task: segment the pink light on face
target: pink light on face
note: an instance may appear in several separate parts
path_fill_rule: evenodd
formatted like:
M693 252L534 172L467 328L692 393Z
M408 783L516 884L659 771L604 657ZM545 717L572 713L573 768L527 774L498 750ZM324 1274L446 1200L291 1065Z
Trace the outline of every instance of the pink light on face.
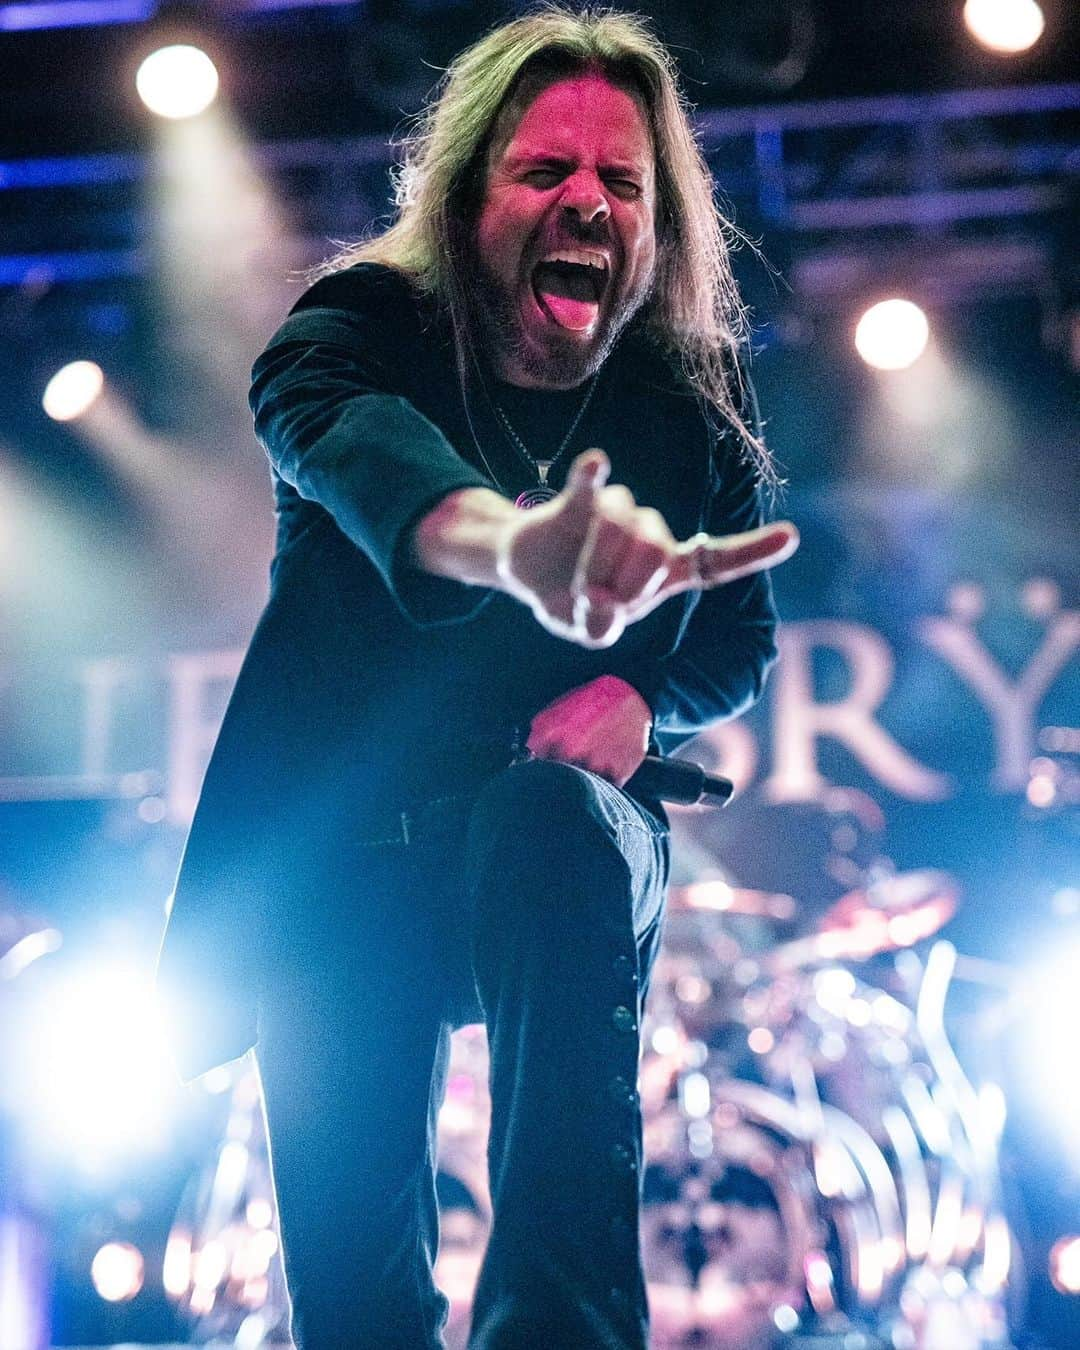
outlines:
M510 131L498 124L476 231L476 253L498 344L495 355L502 376L518 384L545 387L574 387L597 370L614 335L647 295L655 263L655 180L651 134L638 99L595 74L555 82L539 93ZM562 277L548 264L560 257L577 266L579 276ZM584 277L590 271L595 288Z

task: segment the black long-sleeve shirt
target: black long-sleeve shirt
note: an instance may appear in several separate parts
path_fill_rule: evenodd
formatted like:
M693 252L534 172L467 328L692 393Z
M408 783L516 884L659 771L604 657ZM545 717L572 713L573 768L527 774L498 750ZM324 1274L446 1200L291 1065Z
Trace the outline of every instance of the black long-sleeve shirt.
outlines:
M316 531L335 537L336 579L356 603L342 605L365 649L391 677L391 704L378 719L403 747L525 723L557 694L608 671L635 685L653 709L658 733L674 740L741 711L756 698L773 655L774 613L767 576L747 578L702 595L688 594L668 601L604 652L589 651L545 633L522 605L499 594L418 573L409 564L407 541L414 524L449 491L484 485L515 495L536 478L492 412L492 400L513 411L515 430L551 454L581 399L580 390L558 395L513 390L477 379L463 400L448 329L430 303L417 299L402 276L366 265L328 278L307 292L256 364L251 397L257 433L273 465L279 520L275 586L288 584L288 558ZM762 521L753 472L739 454L735 434L719 430L648 340L638 333L625 336L606 365L572 442L550 473L553 486L561 486L573 455L592 444L603 447L612 461L611 481L628 484L640 503L657 507L676 535L732 533Z
M319 859L349 840L377 839L401 810L477 783L507 763L514 733L523 736L533 716L561 694L608 672L638 688L653 710L660 743L671 745L713 721L735 715L756 699L774 652L775 617L767 575L745 578L702 595L687 592L665 602L605 650L589 650L546 633L525 606L500 593L423 573L410 562L412 527L450 491L486 485L512 497L537 483L535 472L501 427L491 404L496 399L526 446L542 459L558 448L580 405L581 391L549 395L478 382L463 396L448 326L435 306L389 269L361 265L322 280L306 293L256 362L251 398L257 433L271 461L278 519L269 601L253 637L218 737L183 858L159 969L162 988L174 996L173 1045L183 1075L190 1078L253 1044L264 936L310 898ZM605 363L585 412L550 477L559 488L575 453L599 444L612 460L611 481L629 485L639 503L658 508L677 537L744 530L762 520L753 471L741 460L734 433L716 425L643 331L627 331Z

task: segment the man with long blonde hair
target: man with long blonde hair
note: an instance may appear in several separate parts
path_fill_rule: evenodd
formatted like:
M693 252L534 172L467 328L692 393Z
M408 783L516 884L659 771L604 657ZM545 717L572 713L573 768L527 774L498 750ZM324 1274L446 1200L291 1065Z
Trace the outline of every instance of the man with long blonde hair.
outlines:
M177 996L176 1055L189 1077L257 1042L296 1343L303 1350L439 1347L447 1304L431 1279L437 1241L433 1135L451 1028L483 1018L491 1046L491 1235L474 1302L471 1344L480 1350L643 1350L648 1316L637 1235L642 1139L636 1076L641 1008L659 937L668 862L667 819L639 769L645 757L752 703L775 653L768 569L796 547L792 525L762 525L760 489L774 480L737 359L742 320L721 222L667 54L640 19L612 12L545 9L496 29L456 60L406 153L394 225L328 263L256 363L251 397L256 429L272 463L279 527L270 598L229 705L185 853L161 961L161 983Z

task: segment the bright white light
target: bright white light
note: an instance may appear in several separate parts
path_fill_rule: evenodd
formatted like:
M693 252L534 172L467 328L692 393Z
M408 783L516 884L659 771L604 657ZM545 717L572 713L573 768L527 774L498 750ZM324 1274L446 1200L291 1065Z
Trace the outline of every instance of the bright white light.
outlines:
M687 1075L682 1081L681 1086L683 1102L683 1109L686 1115L693 1118L707 1117L710 1107L710 1087L708 1079L703 1074L696 1072Z
M993 51L1012 54L1029 49L1041 37L1045 24L1043 12L1035 0L967 0L963 11L965 23L973 36L983 45Z
M911 366L925 350L929 336L929 325L925 314L918 306L905 299L893 298L873 304L861 317L856 328L854 341L859 354L867 364L881 370L900 370Z
M273 1209L269 1200L262 1198L252 1198L247 1205L245 1215L247 1222L252 1228L259 1229L269 1228L273 1218Z
M867 1000L860 998L851 998L844 1013L848 1021L852 1026L862 1028L868 1027L872 1021L872 1007Z
M56 421L70 421L82 416L98 398L104 385L104 374L100 367L92 361L80 360L65 365L50 380L43 394L42 405L48 416Z
M218 1160L214 1183L216 1194L234 1196L240 1194L249 1164L250 1156L247 1146L238 1140L231 1140L222 1147Z
M43 1313L41 1294L41 1259L40 1238L28 1219L9 1214L0 1214L0 1344L13 1350L35 1350L48 1342L48 1336L42 1325Z
M235 1339L235 1344L239 1350L255 1350L265 1344L267 1335L273 1328L263 1314L253 1313L246 1317L237 1332Z
M158 1009L148 975L105 967L73 975L52 993L42 1012L27 1073L29 1081L22 1105L41 1142L73 1155L83 1166L98 1168L109 1158L137 1146L154 1147L161 1143L167 1108L177 1089L164 1047Z
M1068 1236L1055 1243L1050 1252L1049 1267L1052 1282L1059 1292L1073 1295L1080 1294L1080 1237Z
M257 1275L267 1274L271 1261L278 1249L278 1239L272 1229L260 1229L252 1236L248 1244L253 1273Z
M1038 962L1030 977L1032 992L1023 1026L1030 1048L1028 1090L1037 1094L1048 1114L1052 1113L1076 1165L1080 1167L1080 1145L1076 1137L1075 1123L1080 1111L1080 1079L1066 1069L1075 1061L1076 1028L1080 1021L1080 984L1076 977L1080 951L1070 949Z
M201 49L188 45L174 45L159 49L142 62L136 76L136 85L140 98L151 111L162 117L178 120L192 117L204 111L215 100L219 85L218 73L211 59Z
M798 1312L788 1304L780 1304L773 1311L773 1323L781 1333L789 1334L798 1330L800 1323L800 1318Z
M208 1241L205 1245L194 1257L192 1273L194 1286L205 1291L216 1290L226 1277L229 1267L229 1257L225 1244L219 1239L215 1238Z
M220 1095L232 1088L232 1072L230 1066L218 1066L209 1071L199 1079L199 1084L208 1095ZM171 910L172 895L169 899L169 909Z
M163 1285L167 1294L175 1298L181 1298L186 1294L190 1285L191 1269L191 1234L186 1230L175 1228L168 1238L163 1263Z
M995 1139L1000 1140L1004 1130L1008 1114L1008 1105L1004 1090L996 1082L985 1082L978 1090L979 1105L985 1125Z
M679 1034L675 1026L664 1024L655 1030L652 1037L652 1047L655 1053L662 1055L672 1054L679 1048L680 1040Z
M132 1244L112 1242L101 1247L92 1260L91 1275L94 1286L100 1296L110 1302L129 1301L137 1295L143 1286L144 1276L144 1262L141 1253Z
M835 1140L822 1138L814 1147L814 1164L815 1178L821 1194L827 1198L843 1196L854 1165L841 1144Z
M769 1028L764 1026L757 1026L750 1030L747 1037L747 1044L753 1053L761 1055L767 1054L775 1047L775 1036Z
M826 1011L836 1016L843 1017L857 986L855 978L849 971L840 967L826 967L815 974L813 984L817 1003Z

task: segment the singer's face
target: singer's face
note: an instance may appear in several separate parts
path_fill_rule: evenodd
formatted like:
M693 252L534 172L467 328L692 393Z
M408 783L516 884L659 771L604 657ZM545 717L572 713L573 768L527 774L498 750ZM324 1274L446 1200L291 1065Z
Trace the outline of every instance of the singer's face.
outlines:
M653 143L643 107L636 95L596 74L584 74L548 85L530 102L515 124L504 125L516 112L503 112L488 159L485 193L476 228L476 265L480 283L478 297L484 331L491 334L493 364L502 378L527 387L571 388L588 378L602 365L620 331L646 299L652 285L656 252L656 200Z

